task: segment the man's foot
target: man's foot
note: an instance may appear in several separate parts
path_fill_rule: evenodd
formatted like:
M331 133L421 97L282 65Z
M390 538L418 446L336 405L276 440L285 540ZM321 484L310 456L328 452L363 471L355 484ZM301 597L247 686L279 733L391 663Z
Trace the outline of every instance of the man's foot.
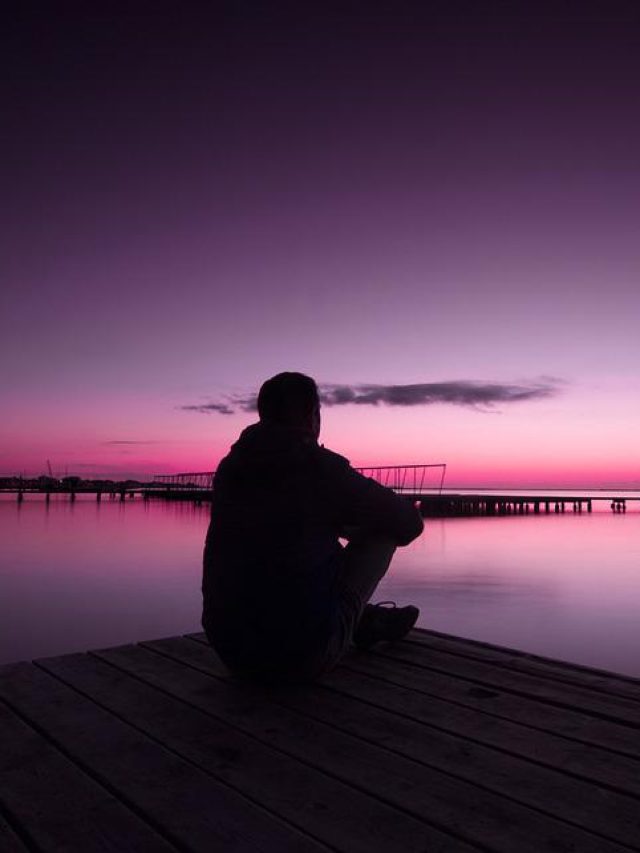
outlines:
M394 602L386 601L374 605L370 604L366 605L353 636L353 641L357 648L364 650L368 649L379 641L394 641L402 639L414 627L419 615L419 609L411 605L398 608Z

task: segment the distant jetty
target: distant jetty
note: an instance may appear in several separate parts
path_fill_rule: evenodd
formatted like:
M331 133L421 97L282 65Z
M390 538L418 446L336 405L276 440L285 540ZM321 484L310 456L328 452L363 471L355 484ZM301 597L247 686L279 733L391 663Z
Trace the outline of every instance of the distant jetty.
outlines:
M419 496L420 508L424 517L491 516L562 513L568 510L575 512L592 512L594 502L601 501L608 503L613 512L627 512L627 501L638 501L640 498L633 498L616 496L590 495L575 496L557 495L461 494L452 493L432 496Z
M85 479L75 476L70 476L59 479L51 476L41 476L36 478L6 477L0 478L0 494L4 493L15 494L17 500L20 504L28 494L43 494L47 502L55 495L67 496L73 502L78 495L94 494L99 503L103 496L114 500L132 498L148 489L153 487L153 483L146 483L135 480L118 481L103 479Z
M532 515L572 512L580 513L584 512L591 513L595 503L602 502L610 506L611 511L623 513L627 512L627 502L640 501L640 497L592 495L571 496L488 494L472 494L452 493L434 494L414 493L410 491L396 490L417 503L423 517L454 517ZM210 501L213 494L212 489L192 489L185 487L167 486L163 489L155 488L143 493L147 499L153 498L188 501L199 503Z
M493 493L486 491L473 494L458 492L444 492L446 463L428 464L360 467L356 470L416 502L424 517L453 517L496 516L562 513L569 511L591 513L596 502L605 502L613 512L627 512L627 502L640 501L640 497L630 497L618 494L589 493L580 495L553 493ZM158 475L154 477L153 488L146 496L177 500L192 500L198 502L209 500L212 494L213 471Z
M414 501L424 517L454 517L534 515L571 512L578 513L591 513L597 503L606 505L615 513L624 513L635 504L639 506L640 496L592 491L581 494L553 492L544 493L534 490L527 494L517 491L500 493L479 490L475 493L443 491L446 463L400 466L368 466L356 470ZM20 504L28 494L42 494L48 503L53 496L66 496L73 502L80 495L94 495L98 503L104 498L123 501L132 500L137 496L145 500L157 499L183 501L199 504L211 501L214 471L155 475L152 482L97 480L87 480L77 477L54 478L43 476L32 479L14 477L0 478L0 493L14 494Z

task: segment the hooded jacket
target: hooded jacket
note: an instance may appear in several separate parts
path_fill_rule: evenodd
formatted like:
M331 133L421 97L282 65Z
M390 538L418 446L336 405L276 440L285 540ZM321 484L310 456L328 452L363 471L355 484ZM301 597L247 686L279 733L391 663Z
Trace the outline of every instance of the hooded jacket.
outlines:
M203 626L222 657L242 669L265 669L276 665L294 667L321 652L334 628L340 597L339 575L344 553L338 539L348 527L390 538L401 546L419 536L424 524L413 503L354 470L345 458L320 446L308 431L260 422L245 429L217 469L213 484L212 515L205 546L203 580Z

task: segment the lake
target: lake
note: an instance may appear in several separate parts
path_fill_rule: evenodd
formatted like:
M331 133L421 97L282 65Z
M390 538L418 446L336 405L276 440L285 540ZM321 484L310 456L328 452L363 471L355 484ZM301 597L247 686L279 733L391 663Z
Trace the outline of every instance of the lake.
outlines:
M407 548L399 549L375 599L417 604L421 609L420 626L639 677L640 671L640 513L633 503L627 513L611 513L605 505L595 512L482 518L427 519L424 534ZM27 496L21 505L9 495L0 498L0 663L155 638L199 630L201 555L210 507L177 502L105 501L98 503L89 496L71 502L61 495L46 505L41 497Z

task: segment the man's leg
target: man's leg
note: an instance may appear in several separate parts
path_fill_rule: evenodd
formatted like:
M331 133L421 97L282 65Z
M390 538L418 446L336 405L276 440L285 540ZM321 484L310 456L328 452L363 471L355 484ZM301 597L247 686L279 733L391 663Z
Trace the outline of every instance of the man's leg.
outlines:
M340 600L337 626L326 651L321 670L326 672L335 666L353 642L359 649L367 650L380 641L396 641L404 638L414 626L419 616L419 609L411 605L396 608L393 602L374 605L368 603L380 581L388 569L396 547L394 541L378 536L365 537L353 536L343 552L343 563L339 578L339 591Z
M358 604L359 610L358 617L372 596L380 581L387 571L396 548L396 544L391 539L381 536L359 536L355 535L349 542L344 551L344 563L341 579L342 585Z
M364 610L380 581L387 571L396 548L396 544L388 538L374 535L366 537L354 533L342 553L342 563L338 580L338 593L340 601L337 625L323 659L322 670L327 671L335 665L350 647L353 636Z

